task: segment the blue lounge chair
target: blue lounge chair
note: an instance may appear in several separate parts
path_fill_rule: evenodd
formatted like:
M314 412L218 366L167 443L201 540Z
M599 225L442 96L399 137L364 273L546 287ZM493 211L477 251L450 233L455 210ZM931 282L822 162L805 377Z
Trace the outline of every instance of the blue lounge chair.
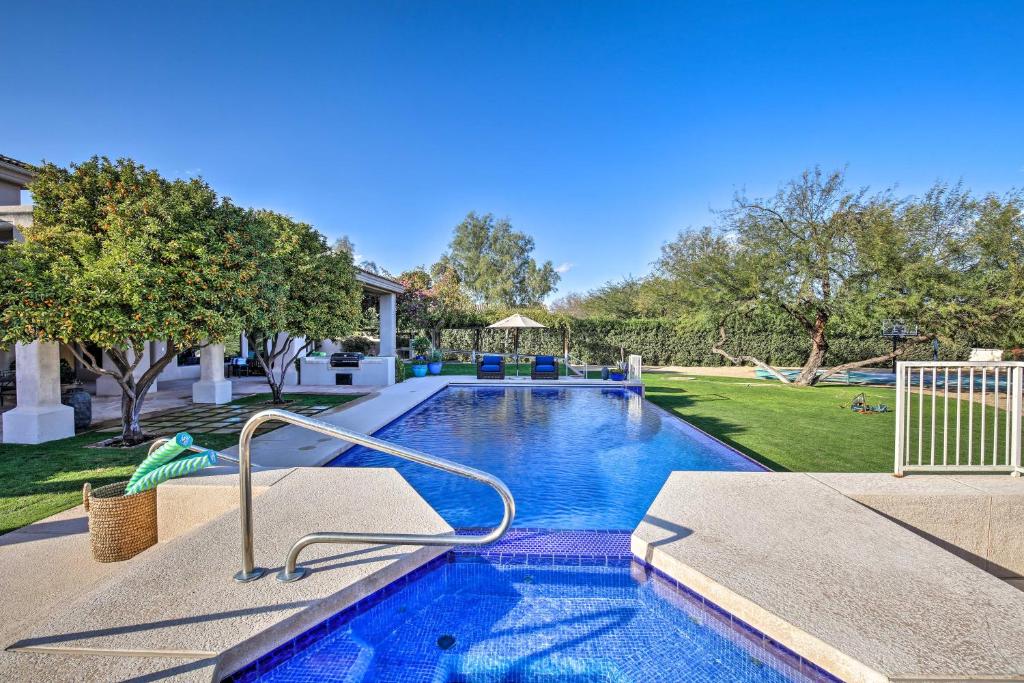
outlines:
M505 360L503 356L497 355L485 355L478 361L477 368L477 379L505 379Z
M559 373L557 360L552 356L536 356L531 365L531 379L535 380L540 379L558 379Z

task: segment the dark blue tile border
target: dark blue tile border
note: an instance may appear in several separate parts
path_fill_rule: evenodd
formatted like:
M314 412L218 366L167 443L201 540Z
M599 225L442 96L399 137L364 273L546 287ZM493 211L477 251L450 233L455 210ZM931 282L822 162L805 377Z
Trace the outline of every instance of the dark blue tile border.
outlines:
M779 655L785 659L798 662L800 671L806 675L827 683L843 683L841 679L823 669L813 662L807 659L775 640L769 637L753 626L732 614L714 602L708 599L667 574L638 557L634 557L634 563L644 572L706 606L758 640L769 650Z
M503 565L613 566L618 567L632 567L634 575L638 572L715 613L722 621L732 625L750 639L781 659L787 666L820 683L843 683L840 679L776 641L685 585L631 553L629 546L631 531L586 530L511 529L500 540L486 546L458 546L419 567L346 608L224 678L222 683L239 683L253 681L403 588L443 565L452 562L476 562ZM460 529L460 533L468 535L483 535L487 529Z

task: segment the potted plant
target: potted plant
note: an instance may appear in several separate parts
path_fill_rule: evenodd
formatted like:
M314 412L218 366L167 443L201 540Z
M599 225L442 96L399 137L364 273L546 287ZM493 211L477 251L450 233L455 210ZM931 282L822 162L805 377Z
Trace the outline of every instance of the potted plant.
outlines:
M613 381L623 381L627 378L628 372L628 368L627 364L623 363L619 363L617 369L611 371L610 376Z
M429 339L423 336L418 336L411 341L410 345L415 354L414 360L426 360L426 354L431 349L432 345Z
M428 369L425 359L419 356L412 360L412 372L414 377L422 377L426 376Z
M433 349L429 355L428 369L431 375L441 375L443 364L443 357L441 351L437 349Z

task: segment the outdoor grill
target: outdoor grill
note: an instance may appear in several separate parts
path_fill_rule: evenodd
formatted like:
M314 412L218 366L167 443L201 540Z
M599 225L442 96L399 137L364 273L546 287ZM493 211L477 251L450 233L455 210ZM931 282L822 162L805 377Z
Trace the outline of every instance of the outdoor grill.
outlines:
M336 352L331 355L330 360L330 366L333 368L358 368L361 360L364 358L364 354L356 352Z

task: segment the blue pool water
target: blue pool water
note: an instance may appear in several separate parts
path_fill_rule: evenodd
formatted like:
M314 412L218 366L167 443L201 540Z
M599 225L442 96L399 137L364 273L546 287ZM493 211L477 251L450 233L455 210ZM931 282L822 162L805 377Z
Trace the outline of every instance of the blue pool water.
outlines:
M525 387L450 387L377 433L377 437L483 470L503 480L516 500L515 526L566 529L635 529L672 470L761 470L756 463L653 406L631 391L620 389ZM484 485L358 446L340 455L331 466L395 467L453 527L459 528L489 526L499 523L502 509L498 495Z
M347 681L455 683L665 681L719 681L772 682L821 680L795 658L780 652L718 612L637 566L500 565L458 559L441 564L365 610L348 610L321 630L309 633L296 653L280 662L268 662L258 672L262 683L295 683Z

